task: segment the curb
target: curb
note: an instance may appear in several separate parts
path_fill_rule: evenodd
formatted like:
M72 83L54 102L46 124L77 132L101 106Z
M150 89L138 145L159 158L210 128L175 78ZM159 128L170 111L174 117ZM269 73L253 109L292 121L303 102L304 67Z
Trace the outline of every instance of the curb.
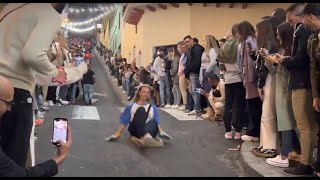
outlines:
M104 60L103 61L103 57L100 56L97 51L95 47L94 49L94 54L97 60L98 60L102 67L104 67L104 71L107 78L110 83L113 90L118 97L120 101L121 104L125 106L129 103L129 102L126 97L120 90L119 88L115 83L112 76L110 75L108 67L106 66Z
M253 147L258 147L260 143L248 142L243 142L241 149L241 155L239 160L242 165L243 165L245 174L249 176L258 177L292 177L287 175L283 174L283 168L271 166L266 163L266 158L263 158L257 157L251 152Z

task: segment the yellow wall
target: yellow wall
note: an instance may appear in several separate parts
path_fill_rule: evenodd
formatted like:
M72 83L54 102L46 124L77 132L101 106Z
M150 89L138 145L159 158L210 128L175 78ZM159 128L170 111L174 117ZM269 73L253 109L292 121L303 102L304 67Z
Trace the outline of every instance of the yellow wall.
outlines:
M261 17L269 15L271 16L273 10L277 8L282 8L286 9L289 5L289 3L249 3L248 9L242 9L237 3L234 8L229 8L227 2L226 4L222 4L222 6L218 8L214 6L203 7L201 6L191 6L191 35L198 38L201 41L204 37L204 36L209 34L214 36L219 39L223 37L226 33L226 32L230 30L233 24L238 23L244 20L249 21L254 26L259 21Z
M264 16L270 15L275 8L282 8L286 9L290 3L255 3L249 4L248 9L243 9L237 5L233 8L229 8L227 3L222 5L219 9L214 6L203 7L200 5L196 5L190 6L185 3L180 3L180 7L176 8L170 7L166 10L161 10L157 9L157 12L153 12L146 10L138 25L138 31L136 35L135 30L135 26L125 23L122 27L121 53L124 58L128 58L129 53L132 51L133 46L136 46L136 57L140 49L142 53L141 56L142 65L146 65L152 61L152 47L157 46L175 44L183 39L184 36L189 34L194 37L196 37L201 41L205 35L210 34L220 38L224 36L234 23L238 23L244 20L250 21L254 26L260 18Z

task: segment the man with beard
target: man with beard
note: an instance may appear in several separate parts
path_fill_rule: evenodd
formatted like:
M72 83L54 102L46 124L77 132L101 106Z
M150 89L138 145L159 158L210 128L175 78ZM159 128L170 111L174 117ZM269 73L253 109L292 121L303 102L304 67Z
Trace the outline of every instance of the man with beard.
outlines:
M320 45L319 41L320 31L320 3L308 3L305 7L303 11L304 18L303 23L306 29L312 32L311 36L309 37L308 44L308 53L310 57L311 62L311 66L310 75L312 88L313 100L313 107L317 113L317 121L320 128L320 121L319 117L320 109L320 93L319 89L320 89L319 83L320 77ZM315 171L315 176L320 177L320 131L318 132L317 151L317 160L314 165Z
M60 15L65 7L66 3L10 3L1 11L0 16L0 74L9 80L14 88L14 96L13 101L15 105L12 110L4 114L1 124L1 139L0 144L3 151L17 164L22 167L25 167L28 152L30 144L30 136L33 124L33 100L32 95L35 88L35 75L36 73L50 77L52 77L52 81L59 82L64 85L66 78L66 74L64 69L59 69L50 62L47 56L48 47L50 46L59 30L61 25L61 19Z

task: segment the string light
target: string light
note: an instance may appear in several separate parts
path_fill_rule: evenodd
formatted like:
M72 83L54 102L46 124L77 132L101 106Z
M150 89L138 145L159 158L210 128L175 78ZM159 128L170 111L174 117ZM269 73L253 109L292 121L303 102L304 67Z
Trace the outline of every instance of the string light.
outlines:
M111 9L112 11L116 8L114 6L116 5L111 5L105 6L99 5L99 8L90 8L86 9L82 8L79 9L75 8L69 8L69 12L71 13L75 13L74 12L78 14L78 13L82 12L86 12L87 11L91 13L94 12L102 11L101 12Z

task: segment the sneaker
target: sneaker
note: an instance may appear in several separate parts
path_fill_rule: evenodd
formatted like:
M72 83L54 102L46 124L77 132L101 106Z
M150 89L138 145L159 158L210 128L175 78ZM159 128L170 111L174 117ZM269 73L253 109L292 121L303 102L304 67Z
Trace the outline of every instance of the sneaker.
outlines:
M129 95L127 98L128 102L131 98Z
M178 109L180 107L177 105L172 105L171 108L174 109Z
M269 158L273 158L277 156L277 155L274 149L260 149L256 150L258 149L254 149L253 148L252 153L258 157Z
M258 146L260 147L256 147L252 148L252 151L262 150L263 148L263 146Z
M196 115L197 113L197 111L195 110L192 111L187 114L190 115Z
M257 142L261 139L259 137L255 137L246 135L242 135L244 136L241 136L241 139L244 141L248 141L249 142L254 141L252 142Z
M62 105L68 105L70 103L67 101L65 101L60 98L59 101Z
M45 112L38 111L37 113L37 117L40 119L44 119Z
M125 94L128 93L126 91L122 91L124 95Z
M185 113L190 113L192 111L187 109L186 108Z
M54 105L53 101L51 99L49 102L48 100L48 105L51 107L55 106Z
M283 169L283 173L287 175L302 176L311 176L313 174L313 170L311 166L303 165L304 164L300 164L296 167Z
M44 106L41 106L40 110L45 111L49 111L50 106L49 108L49 106L42 105Z
M43 106L49 106L49 103L47 102L43 102Z
M281 157L281 155L278 155L274 158L268 158L266 159L266 163L272 166L280 167L284 168L288 168L289 166L289 160L287 159L283 160Z
M186 106L184 105L183 105L177 109L181 110L186 110Z
M153 138L149 135L146 135L143 140L143 147L163 147L163 141L161 139L157 138Z
M171 108L171 106L172 105L168 104L163 107L165 108Z
M231 140L232 138L232 133L230 132L226 132L224 136L226 140Z

